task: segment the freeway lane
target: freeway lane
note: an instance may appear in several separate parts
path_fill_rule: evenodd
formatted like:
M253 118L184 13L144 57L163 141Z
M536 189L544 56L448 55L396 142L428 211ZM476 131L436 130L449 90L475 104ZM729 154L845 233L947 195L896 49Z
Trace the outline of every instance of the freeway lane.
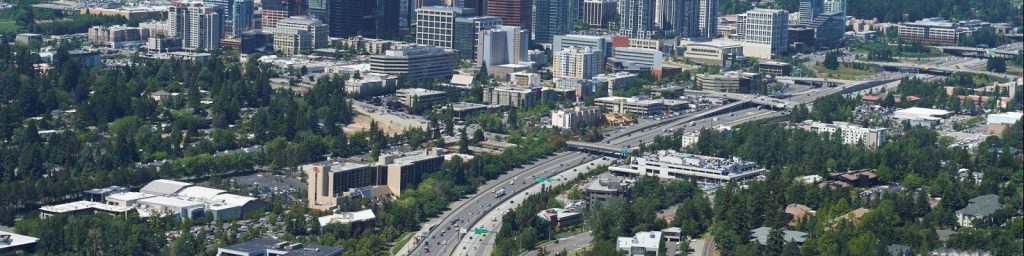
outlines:
M514 194L532 185L532 178L538 176L546 176L572 167L580 164L595 157L575 152L562 152L555 155L539 160L533 164L517 168L496 179L489 182L480 188L477 193L452 205L452 209L445 213L434 221L428 223L425 227L434 226L433 230L425 232L421 231L423 239L412 245L414 247L410 255L450 255L442 252L449 251L454 248L454 244L461 235L460 229L468 228L466 222L475 222L488 210L499 203L492 192L504 188L507 194Z

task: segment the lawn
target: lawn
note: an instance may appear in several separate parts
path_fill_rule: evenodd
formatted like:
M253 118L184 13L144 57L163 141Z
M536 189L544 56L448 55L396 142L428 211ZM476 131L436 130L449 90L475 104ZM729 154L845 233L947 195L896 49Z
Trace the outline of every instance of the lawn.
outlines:
M850 80L854 80L865 77L869 77L877 73L878 71L874 69L864 70L856 69L851 67L844 64L840 65L840 67L834 70L829 69L825 68L823 64L815 65L814 70L819 78L830 78Z
M0 33L14 32L18 32L20 28L14 21L6 20L2 20L4 21L0 21Z

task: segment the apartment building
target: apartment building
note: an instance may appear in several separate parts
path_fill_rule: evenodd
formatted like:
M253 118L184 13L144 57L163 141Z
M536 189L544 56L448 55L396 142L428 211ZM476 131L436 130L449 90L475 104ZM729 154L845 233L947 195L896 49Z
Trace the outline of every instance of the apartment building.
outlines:
M753 178L766 172L766 169L757 166L754 162L746 161L736 157L730 158L722 158L682 153L672 150L664 150L641 156L633 157L627 165L614 166L609 168L610 172L632 176L653 176L664 179L691 180L701 183L716 184L739 181Z

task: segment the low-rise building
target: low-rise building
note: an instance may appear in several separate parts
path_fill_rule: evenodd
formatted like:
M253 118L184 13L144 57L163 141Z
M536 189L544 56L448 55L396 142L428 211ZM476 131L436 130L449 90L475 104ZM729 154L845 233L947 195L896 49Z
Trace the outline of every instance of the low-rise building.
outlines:
M43 37L41 34L31 33L20 33L15 36L15 43L20 44L26 44L24 45L35 43L40 43L40 45L43 41Z
M509 80L513 86L524 87L534 87L543 86L542 82L541 75L537 73L521 71L509 74Z
M751 231L751 237L750 241L759 243L762 245L767 245L770 233L773 228L767 227L761 227ZM783 229L783 238L785 242L789 242L802 243L806 241L806 237L809 233L804 232L788 230Z
M43 206L39 208L40 212L40 218L43 219L58 215L89 215L97 213L104 213L121 216L126 216L133 208L129 207L110 205L98 202L88 201L77 201L73 202L55 205Z
M632 181L619 176L605 175L606 176L601 176L590 181L583 186L582 192L589 203L593 204L606 201L610 198L619 197L624 197L628 196L629 190L632 185Z
M662 232L658 231L652 231L648 232L638 232L632 237L617 237L617 247L619 250L626 251L628 256L639 256L656 255L659 253L662 239Z
M607 85L608 95L613 95L614 88L620 88L625 89L636 85L637 75L632 73L624 72L616 72L618 73L606 74L601 74L593 77L593 80L600 82L602 82Z
M408 107L415 106L432 106L432 105L445 102L447 99L446 93L442 91L437 91L420 88L406 88L397 90L396 96L400 103Z
M596 122L601 116L600 109L597 107L586 107L578 106L573 108L567 109L553 110L551 113L551 125L554 127L564 129L577 129L583 127L588 127Z
M631 114L639 116L648 116L659 115L665 111L665 106L663 101L659 100L643 100L635 98L629 98L623 97L611 96L594 99L595 105L605 107L612 112L622 114Z
M377 218L371 209L366 209L361 211L351 212L340 212L330 215L319 217L318 221L321 227L333 224L338 224L355 226L359 226L365 228L369 228L373 226L373 221Z
M926 18L918 21L902 23L898 27L898 35L901 40L910 41L922 41L927 42L953 45L958 44L961 38L971 34L981 29L991 29L990 23L978 20L950 21L943 18L934 17L936 18Z
M681 148L685 148L691 145L693 145L699 142L699 136L700 136L699 132L693 131L695 132L688 132L682 135L680 141L681 139Z
M343 249L339 247L333 247L314 245L307 245L300 243L294 243L272 239L258 239L242 243L218 248L217 252L217 256L266 256L277 255L282 256L286 255L317 256L337 256L343 254Z
M544 220L549 222L551 226L556 227L562 227L566 226L580 223L582 219L582 214L572 209L552 208L543 210L537 214L538 217Z
M888 138L888 128L868 128L853 124L844 122L834 122L830 124L808 120L801 123L802 129L818 133L825 133L832 134L837 132L841 132L841 136L844 144L849 144L854 145L861 144L870 148L876 148L882 145Z
M934 127L950 116L952 112L944 110L914 107L898 110L893 112L892 119L900 123L905 122L909 122L910 125L915 126L921 126Z
M134 27L130 27L122 25L108 26L93 26L88 31L88 39L90 43L102 45L116 48L128 46L140 46L145 44L150 35L150 31L146 28Z
M35 245L39 239L34 237L22 235L4 231L0 231L0 253L5 254L9 253L13 255L22 255L21 252L30 251Z
M360 163L329 161L300 166L307 175L308 208L323 210L330 210L338 205L338 199L351 189L377 185L386 185L395 196L400 196L402 190L414 187L427 175L440 169L443 162L443 149L434 148L421 152L415 152L403 155L381 155L376 163Z
M743 46L739 43L727 41L707 41L705 42L693 42L684 45L685 49L684 57L694 62L706 65L720 66L724 69L729 69L738 57L743 57Z
M798 223L808 216L815 214L815 211L809 207L805 205L799 204L794 203L787 206L784 210L786 214L790 215L789 221L786 226L792 227L796 227Z
M751 89L751 83L761 79L760 74L754 73L741 73L733 71L720 74L697 74L697 82L704 90L721 92L742 93L748 93Z
M692 180L699 183L716 184L738 181L749 179L765 173L766 169L757 166L754 162L746 161L736 157L730 158L721 158L683 153L672 150L663 150L646 155L633 157L628 165L613 166L608 169L614 173L632 176L653 176L664 179Z
M957 223L962 227L973 227L976 221L988 221L993 213L1004 206L999 201L999 195L987 194L970 199L968 205L962 209L956 211Z
M987 118L987 130L990 135L1001 136L1007 128L1012 126L1021 119L1024 113L1020 112L1006 112L1008 113L989 114Z
M353 76L348 79L345 83L345 91L348 93L363 95L378 95L388 90L388 89L397 87L398 81L398 77L393 75L374 73L363 73L357 78Z
M456 58L456 54L453 50L438 47L419 45L411 45L396 49L388 50L383 54L370 56L370 69L372 72L389 74L398 76L410 80L420 80L443 79L450 77L454 71Z
M612 67L614 71L644 72L661 71L664 55L661 51L657 50L634 47L615 47L612 51L612 56L608 58L608 65Z
M792 73L793 67L791 64L783 62L767 61L763 61L758 63L758 72L762 74L776 76L788 76Z
M542 99L541 88L537 87L526 88L514 87L493 87L485 89L484 94L483 101L488 104L504 106L519 107L529 108L539 103Z

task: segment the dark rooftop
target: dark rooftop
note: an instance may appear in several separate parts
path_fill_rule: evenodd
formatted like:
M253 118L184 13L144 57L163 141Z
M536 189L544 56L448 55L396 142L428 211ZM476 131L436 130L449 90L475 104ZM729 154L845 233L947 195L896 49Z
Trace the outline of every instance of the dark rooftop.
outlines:
M297 256L332 256L341 255L343 249L339 247L334 247L311 245L304 245L300 243L294 243L272 239L258 239L250 241L220 248L219 251L227 251L239 253L260 253L267 254L267 251L274 252L274 255Z

